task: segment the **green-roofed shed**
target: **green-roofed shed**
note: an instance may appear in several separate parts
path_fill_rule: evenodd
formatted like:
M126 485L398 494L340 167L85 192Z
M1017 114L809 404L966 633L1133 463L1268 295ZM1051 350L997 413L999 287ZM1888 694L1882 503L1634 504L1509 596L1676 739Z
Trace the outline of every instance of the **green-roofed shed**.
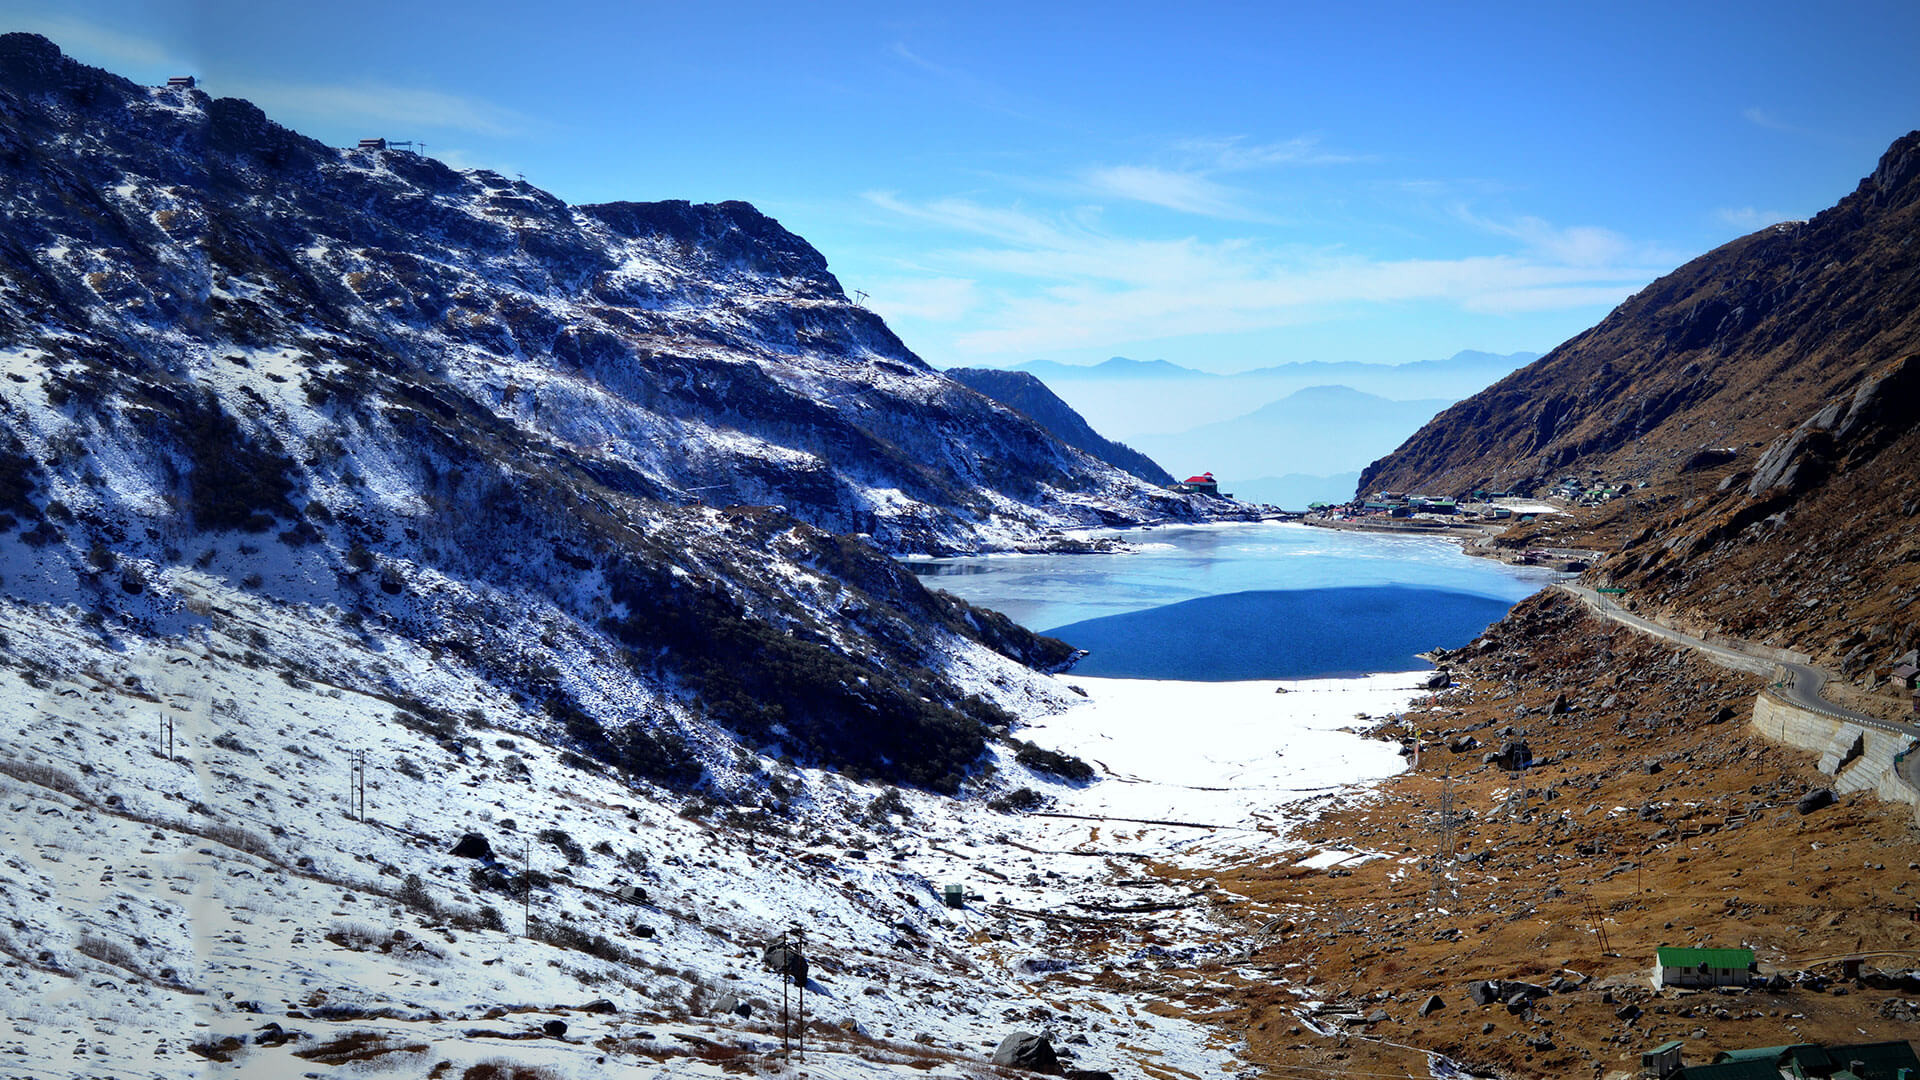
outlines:
M1716 1054L1712 1061L1717 1064L1721 1063L1754 1060L1762 1060L1778 1063L1790 1052L1819 1050L1818 1044L1792 1044L1725 1051Z
M1681 1067L1681 1056L1685 1044L1679 1040L1671 1040L1641 1053L1641 1075L1652 1080L1664 1080L1678 1072Z
M1654 987L1677 986L1681 987L1747 985L1754 970L1753 950L1745 949L1659 947L1657 951L1652 979Z
M1673 1080L1781 1080L1782 1074L1774 1061L1758 1059L1684 1067L1675 1074Z

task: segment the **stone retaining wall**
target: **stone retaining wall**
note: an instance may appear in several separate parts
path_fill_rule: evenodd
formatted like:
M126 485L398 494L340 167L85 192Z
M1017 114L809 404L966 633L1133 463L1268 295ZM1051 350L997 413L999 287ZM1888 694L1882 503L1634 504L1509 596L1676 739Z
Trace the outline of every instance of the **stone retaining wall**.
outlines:
M1757 695L1750 726L1758 735L1820 755L1819 769L1835 778L1832 787L1837 795L1867 789L1883 800L1916 806L1916 820L1920 822L1920 794L1897 774L1895 756L1915 743L1908 737L1860 725L1794 705L1768 690Z

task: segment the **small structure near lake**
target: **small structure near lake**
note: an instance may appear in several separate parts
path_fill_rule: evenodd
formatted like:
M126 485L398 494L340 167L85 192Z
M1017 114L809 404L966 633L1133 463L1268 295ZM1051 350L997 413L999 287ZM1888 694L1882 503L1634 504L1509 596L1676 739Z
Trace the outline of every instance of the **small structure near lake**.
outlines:
M1658 947L1651 980L1656 989L1669 986L1689 987L1744 986L1749 984L1756 967L1752 950L1741 948L1700 948Z
M1195 476L1191 476L1185 480L1171 485L1171 490L1181 493L1216 496L1220 495L1217 481L1210 471Z

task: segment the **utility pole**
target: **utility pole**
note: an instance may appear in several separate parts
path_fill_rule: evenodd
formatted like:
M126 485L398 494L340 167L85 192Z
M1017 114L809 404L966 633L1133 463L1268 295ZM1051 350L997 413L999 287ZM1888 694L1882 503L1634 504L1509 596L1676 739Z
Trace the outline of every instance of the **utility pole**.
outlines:
M364 751L358 751L350 768L349 779L349 815L362 822L366 821L366 803L365 788L366 768Z
M531 836L526 842L522 884L523 888L523 938L530 937L530 909L533 884L531 878Z
M1446 761L1443 773L1440 801L1439 846L1433 868L1431 891L1431 901L1435 907L1441 902L1442 885L1444 880L1451 899L1457 899L1457 891L1452 884L1451 867L1454 858L1453 801L1451 789L1451 758Z

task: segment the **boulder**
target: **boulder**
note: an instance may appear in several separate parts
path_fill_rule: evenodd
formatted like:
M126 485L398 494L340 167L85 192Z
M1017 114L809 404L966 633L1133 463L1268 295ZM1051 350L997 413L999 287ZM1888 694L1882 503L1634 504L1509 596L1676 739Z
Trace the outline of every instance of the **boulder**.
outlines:
M489 841L480 833L470 832L463 835L452 849L451 854L456 857L489 860L493 858L493 852Z
M548 1036L557 1038L565 1036L569 1026L562 1020L554 1019L543 1023L541 1031Z
M1058 1075L1063 1071L1051 1043L1044 1036L1028 1032L1015 1032L1008 1035L1001 1043L992 1056L992 1064L1003 1067L1024 1068L1032 1071Z
M597 1014L612 1014L617 1012L617 1008L611 1000L602 998L594 1000L582 1006L582 1011Z
M1837 801L1834 792L1827 788L1819 788L1810 791L1801 797L1796 804L1796 810L1800 815L1805 816L1831 805Z
M1418 1015L1424 1017L1445 1009L1445 1002L1438 994L1430 996L1419 1008Z
M737 992L729 991L721 996L714 1006L713 1013L717 1015L734 1014L744 1017L751 1017L754 1008L751 1003L740 996Z

